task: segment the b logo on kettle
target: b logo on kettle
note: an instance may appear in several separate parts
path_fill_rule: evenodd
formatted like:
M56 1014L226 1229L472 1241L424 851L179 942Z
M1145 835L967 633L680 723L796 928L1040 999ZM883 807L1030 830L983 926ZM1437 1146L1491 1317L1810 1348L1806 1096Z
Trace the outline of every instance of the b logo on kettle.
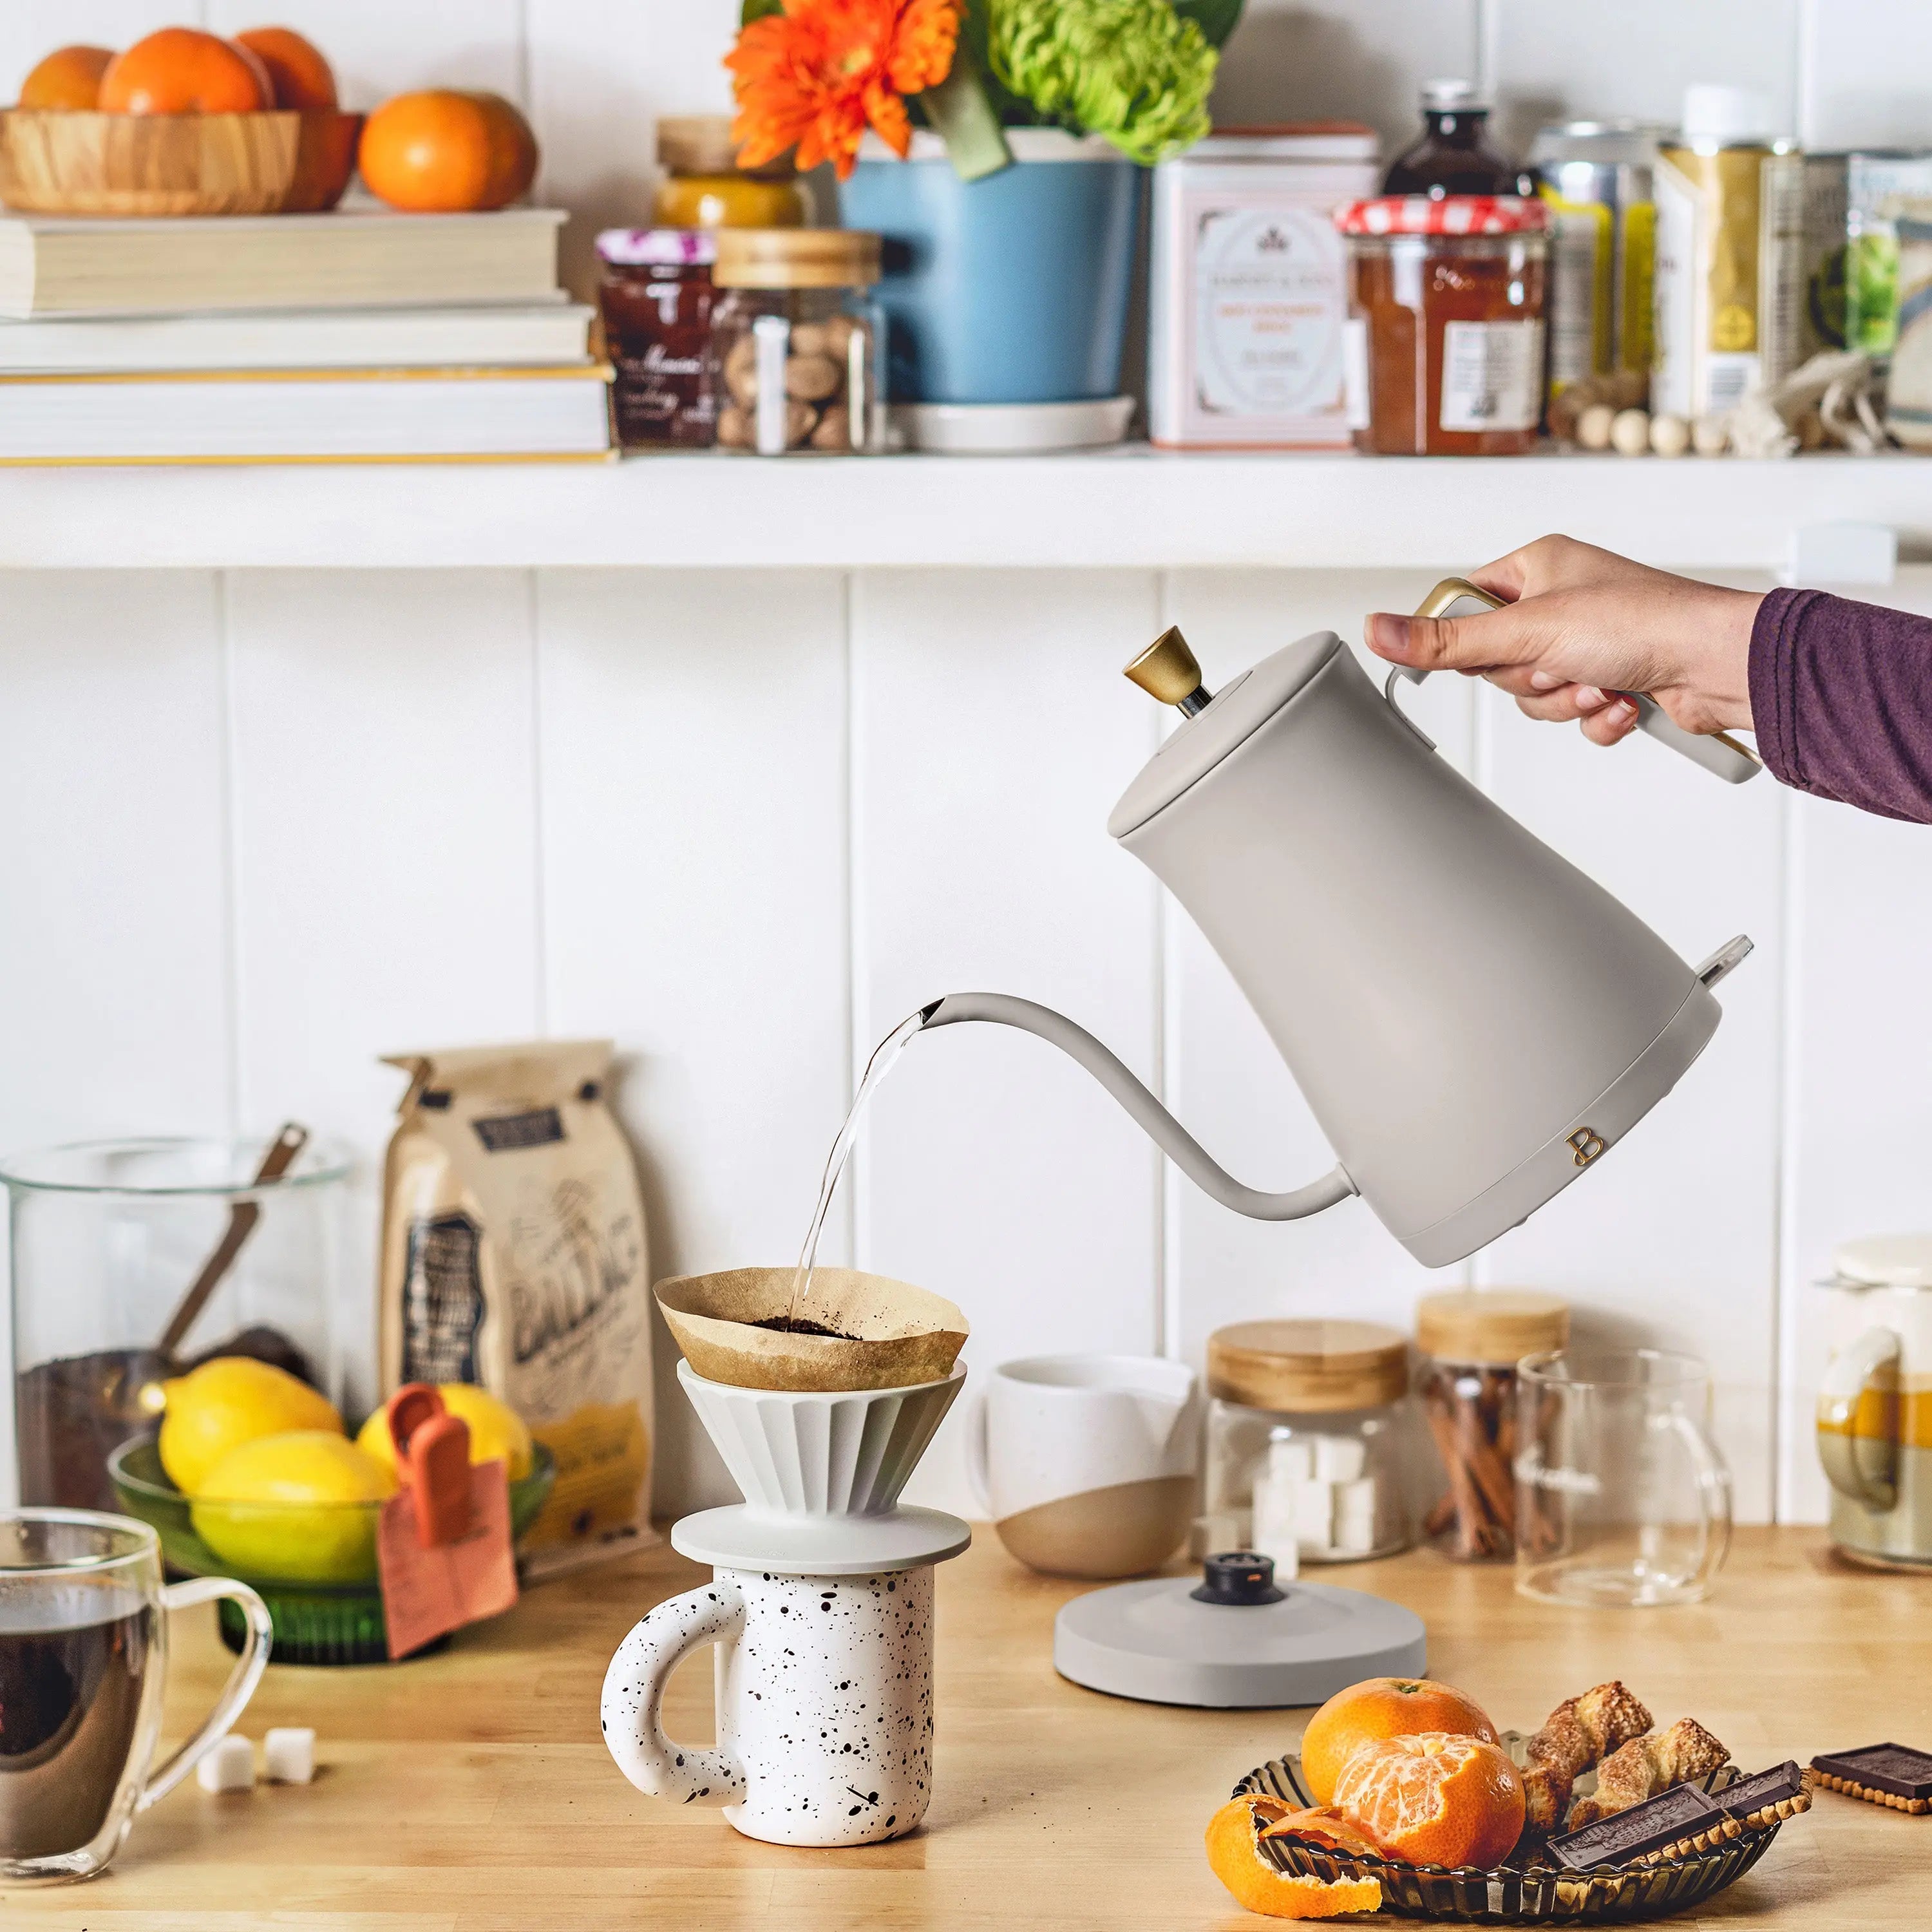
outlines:
M1585 1127L1569 1136L1566 1142L1574 1149L1574 1164L1579 1168L1586 1167L1605 1150L1606 1142L1592 1130Z

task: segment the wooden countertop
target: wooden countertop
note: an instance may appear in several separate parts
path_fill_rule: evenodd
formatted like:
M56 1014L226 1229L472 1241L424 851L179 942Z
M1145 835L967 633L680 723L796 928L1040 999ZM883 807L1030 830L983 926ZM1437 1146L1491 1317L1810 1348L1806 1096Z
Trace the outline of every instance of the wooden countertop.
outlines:
M790 1932L1031 1925L1231 1932L1261 1924L1234 1906L1207 1869L1200 1844L1204 1820L1242 1772L1295 1743L1306 1712L1207 1713L1136 1704L1081 1690L1057 1677L1048 1661L1053 1612L1072 1589L1022 1570L984 1529L974 1550L940 1570L935 1801L922 1832L890 1845L842 1851L789 1850L739 1838L715 1810L650 1803L623 1782L599 1740L597 1699L608 1658L638 1614L704 1574L664 1546L528 1593L516 1611L438 1656L400 1666L330 1671L272 1666L240 1728L255 1739L271 1724L314 1725L321 1769L314 1784L212 1797L188 1783L141 1820L110 1874L86 1885L4 1893L8 1922L77 1928L349 1928L357 1932L497 1932L626 1926ZM1743 1531L1714 1602L1697 1608L1630 1613L1559 1610L1514 1597L1508 1574L1415 1556L1324 1574L1409 1604L1429 1623L1430 1671L1477 1694L1499 1723L1532 1728L1561 1697L1622 1676L1665 1721L1688 1713L1709 1725L1748 1768L1887 1738L1932 1743L1932 1580L1866 1575L1834 1564L1815 1531ZM1932 1817L1913 1819L1823 1792L1752 1871L1688 1925L1752 1920L1783 1928L1924 1928ZM208 1609L176 1619L169 1730L178 1735L205 1708L226 1664ZM710 1666L702 1654L682 1666L667 1702L667 1729L698 1742L710 1737Z

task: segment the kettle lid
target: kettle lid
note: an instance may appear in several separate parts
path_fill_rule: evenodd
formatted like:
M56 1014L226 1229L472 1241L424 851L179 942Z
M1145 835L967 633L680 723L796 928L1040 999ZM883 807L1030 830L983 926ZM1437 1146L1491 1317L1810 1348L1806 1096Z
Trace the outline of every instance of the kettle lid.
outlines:
M1124 792L1109 816L1107 830L1117 839L1128 836L1182 795L1292 700L1344 646L1335 632L1322 631L1282 648L1234 680L1199 711L1170 734Z

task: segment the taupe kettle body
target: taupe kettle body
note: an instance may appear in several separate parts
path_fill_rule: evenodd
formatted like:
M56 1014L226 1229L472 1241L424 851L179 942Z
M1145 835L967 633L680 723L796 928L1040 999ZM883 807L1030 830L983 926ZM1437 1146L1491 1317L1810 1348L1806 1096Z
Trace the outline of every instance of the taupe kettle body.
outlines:
M953 994L925 1010L926 1024L992 1020L1037 1032L1087 1064L1192 1179L1232 1208L1260 1218L1295 1219L1359 1192L1396 1239L1426 1265L1456 1261L1518 1222L1587 1170L1672 1088L1713 1034L1721 1012L1709 989L1750 950L1741 938L1694 968L1605 890L1538 840L1450 766L1402 712L1332 632L1290 644L1208 698L1185 644L1170 632L1129 673L1187 714L1114 806L1108 830L1160 878L1200 927L1263 1022L1339 1158L1330 1174L1288 1194L1262 1193L1232 1180L1107 1048L1060 1015L1006 995ZM1646 700L1646 727L1725 778L1749 776L1756 763L1740 744L1683 734ZM1450 579L1424 608L1443 608L1475 588Z

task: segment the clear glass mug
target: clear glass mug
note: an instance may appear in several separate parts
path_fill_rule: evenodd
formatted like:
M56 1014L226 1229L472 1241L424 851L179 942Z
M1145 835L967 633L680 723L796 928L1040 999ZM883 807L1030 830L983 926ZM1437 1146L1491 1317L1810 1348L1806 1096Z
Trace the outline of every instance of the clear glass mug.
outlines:
M230 1730L250 1700L268 1659L272 1624L262 1600L244 1583L206 1577L164 1586L158 1538L149 1526L130 1519L82 1510L26 1509L0 1516L0 1883L87 1878L104 1869L124 1840L134 1816L172 1790ZM161 1724L167 1647L167 1612L219 1598L237 1603L247 1623L244 1646L212 1712L194 1736L150 1774Z
M1519 1365L1516 1588L1526 1595L1599 1607L1645 1607L1700 1600L1706 1594L1727 1553L1732 1532L1731 1476L1710 1432L1712 1389L1708 1369L1694 1357L1663 1351L1568 1348L1528 1357Z

